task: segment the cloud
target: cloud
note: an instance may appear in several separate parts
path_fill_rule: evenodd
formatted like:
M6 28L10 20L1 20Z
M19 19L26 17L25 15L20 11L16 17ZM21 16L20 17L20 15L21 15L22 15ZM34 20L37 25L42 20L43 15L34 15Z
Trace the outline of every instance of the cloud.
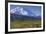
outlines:
M31 15L35 17L40 16L41 16L41 12L38 10L34 10L36 11L32 10L32 11L29 11L33 13Z

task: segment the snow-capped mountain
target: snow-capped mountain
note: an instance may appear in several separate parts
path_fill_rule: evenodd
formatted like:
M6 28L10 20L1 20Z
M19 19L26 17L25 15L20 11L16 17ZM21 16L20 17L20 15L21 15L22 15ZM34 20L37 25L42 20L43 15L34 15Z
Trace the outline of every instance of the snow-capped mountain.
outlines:
M29 16L29 17L41 18L41 17L39 13L31 11L27 11L23 9L25 8L21 7L17 7L13 9L11 9L10 13L16 15L17 14L18 15ZM40 16L40 17L39 17L39 16Z
M24 8L19 7L17 7L13 9L9 12L12 14L15 13L13 14L24 15L28 15L28 12L24 10L22 9Z

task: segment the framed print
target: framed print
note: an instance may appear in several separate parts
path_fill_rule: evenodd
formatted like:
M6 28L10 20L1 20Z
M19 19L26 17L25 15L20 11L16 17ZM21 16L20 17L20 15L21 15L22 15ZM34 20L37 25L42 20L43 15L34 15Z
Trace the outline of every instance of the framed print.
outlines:
M18 1L8 1L7 5L6 3L7 7L6 5L6 12L7 10L6 15L6 26L5 24L6 28L5 26L6 30L4 30L8 33L14 33L27 32L33 32L44 31L45 29L45 3L43 2L30 2Z

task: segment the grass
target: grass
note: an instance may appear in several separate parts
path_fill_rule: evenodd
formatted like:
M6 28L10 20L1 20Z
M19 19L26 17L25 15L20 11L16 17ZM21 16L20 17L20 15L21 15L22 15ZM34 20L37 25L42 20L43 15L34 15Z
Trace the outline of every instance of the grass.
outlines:
M10 24L11 28L10 26L11 29L18 28L40 28L41 26L41 21L39 20L14 20L13 22L12 20Z

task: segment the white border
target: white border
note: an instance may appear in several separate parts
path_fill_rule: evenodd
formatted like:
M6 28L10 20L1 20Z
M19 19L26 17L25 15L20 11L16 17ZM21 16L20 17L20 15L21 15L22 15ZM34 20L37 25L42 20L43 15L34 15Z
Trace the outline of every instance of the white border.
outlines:
M43 5L41 4L31 4L21 3L10 3L9 1L8 6L8 32L15 31L22 31L33 30L42 30L43 29ZM40 28L29 28L17 29L10 29L10 6L11 4L14 5L23 5L34 6L41 6L41 19L42 17L41 22L42 22L41 25L42 27Z

